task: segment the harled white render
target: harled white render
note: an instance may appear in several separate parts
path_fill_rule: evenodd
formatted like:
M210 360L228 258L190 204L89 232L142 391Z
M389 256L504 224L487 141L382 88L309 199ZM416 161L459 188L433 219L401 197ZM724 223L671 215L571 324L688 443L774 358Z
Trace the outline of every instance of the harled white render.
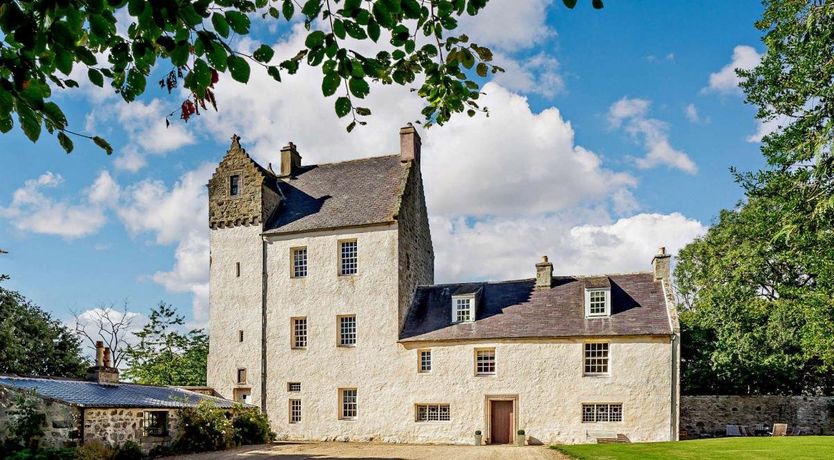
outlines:
M226 397L239 397L241 391L251 391L251 403L264 407L279 438L292 439L472 444L476 430L483 432L483 442L515 442L520 428L529 443L581 443L622 435L633 441L676 440L677 407L676 317L662 286L668 282L668 256L660 253L653 262L655 273L601 277L552 277L552 266L547 260L529 269L537 279L500 283L470 283L465 286L475 305L473 322L451 323L454 296L464 285L433 285L433 256L419 170L420 139L412 127L402 130L400 159L383 157L303 168L293 145L283 148L280 174L256 165L235 142L209 185L212 233L211 338L208 383ZM562 328L551 333L534 325L562 320L547 313L554 303L570 299L569 311L583 316L587 288L600 288L601 282L609 288L609 315L576 321L576 335ZM598 375L584 374L585 343L608 343L608 372ZM649 307L623 302L621 298L651 300L665 323L628 333L623 327ZM622 421L583 421L582 404L622 404ZM356 274L340 275L340 243L356 241L358 266ZM356 315L356 343L346 347L339 344L339 316ZM495 350L495 374L476 374L476 351ZM432 405L448 414L448 420L418 421L418 405ZM340 390L356 390L356 413L343 418ZM496 308L497 292L519 284L522 297ZM295 348L293 338L293 318L306 319L306 344ZM306 275L294 276L293 250L306 249ZM421 372L420 352L431 351L431 370ZM236 383L240 367L246 367L247 383ZM232 181L241 184L238 197L229 196ZM266 363L265 388L260 388L262 358ZM524 321L530 313L530 331Z

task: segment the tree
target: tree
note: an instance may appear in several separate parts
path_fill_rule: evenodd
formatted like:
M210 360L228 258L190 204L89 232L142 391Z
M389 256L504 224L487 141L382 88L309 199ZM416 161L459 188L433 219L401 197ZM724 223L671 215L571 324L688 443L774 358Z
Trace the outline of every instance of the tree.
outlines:
M208 337L200 328L183 333L184 317L173 307L162 302L150 312L148 323L135 335L139 344L129 346L125 352L128 368L124 375L135 382L144 384L167 385L205 385L208 350Z
M351 130L372 112L358 103L370 93L370 82L413 86L425 103L423 114L427 123L443 124L455 113L466 111L469 117L487 109L478 105L480 78L502 70L492 63L492 51L471 41L465 34L454 34L463 15L475 16L487 5L487 0L159 0L150 2L139 0L50 0L12 1L0 4L0 133L12 130L15 113L22 130L34 143L40 136L42 127L56 136L61 146L69 153L74 145L68 134L89 138L109 154L113 150L103 138L70 130L68 120L58 105L50 100L52 87L77 88L78 82L68 77L76 66L85 70L88 80L101 88L107 83L129 103L145 91L151 70L158 65L164 73L158 84L169 91L181 84L191 95L180 105L179 116L185 120L210 106L218 108L213 89L221 74L243 83L248 82L252 65L261 66L279 83L286 74L295 74L302 63L322 69L322 94L327 97L337 95L333 106L339 117L352 116L346 129ZM252 17L281 21L301 20L309 31L304 47L293 56L275 58L273 47L260 43L251 54L231 47L232 38L249 35ZM602 0L592 0L593 7L602 8ZM572 9L577 0L562 0Z
M738 71L747 101L757 107L757 117L763 122L777 124L779 128L762 139L762 151L769 166L768 170L742 176L742 182L750 195L778 197L785 189L797 194L804 212L785 215L778 233L789 235L802 232L805 225L830 226L834 220L834 0L766 0L763 18L756 23L756 27L765 33L763 41L767 48L758 66L748 71Z
M91 348L95 348L97 341L102 341L106 347L110 348L114 367L118 368L124 358L127 335L132 327L137 314L129 312L127 301L121 310L117 310L111 305L103 305L97 308L89 310L81 314L74 312L75 330L79 337L86 340Z
M88 364L81 352L79 341L72 332L37 306L30 302L17 292L6 289L0 284L0 374L34 375L68 377L84 377Z
M793 214L803 212L799 205L803 198L794 192L775 198L753 196L733 210L722 211L717 223L702 237L685 247L679 254L675 277L681 300L683 391L687 393L774 394L822 394L834 390L834 254L834 235L830 228L813 232L806 228L791 238L777 237L783 221L797 219Z

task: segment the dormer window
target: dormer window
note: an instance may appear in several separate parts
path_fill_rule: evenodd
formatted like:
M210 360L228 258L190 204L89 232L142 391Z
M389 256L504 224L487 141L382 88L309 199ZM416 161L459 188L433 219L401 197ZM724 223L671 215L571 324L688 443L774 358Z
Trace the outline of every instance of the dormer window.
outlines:
M474 297L452 297L452 321L456 323L461 322L469 322L474 321L475 317L474 304Z
M585 289L585 316L590 318L593 317L608 317L611 313L611 306L610 289L606 288Z
M233 175L229 177L229 196L238 196L240 191L239 187L240 177L239 175Z

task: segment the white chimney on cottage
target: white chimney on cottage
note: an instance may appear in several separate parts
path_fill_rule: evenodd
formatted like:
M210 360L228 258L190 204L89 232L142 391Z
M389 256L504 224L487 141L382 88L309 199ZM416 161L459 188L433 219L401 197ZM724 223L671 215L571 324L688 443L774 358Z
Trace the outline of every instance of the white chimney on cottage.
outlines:
M417 163L420 164L421 144L421 139L415 127L410 123L406 123L408 124L400 129L400 153L401 161L405 162L413 160Z

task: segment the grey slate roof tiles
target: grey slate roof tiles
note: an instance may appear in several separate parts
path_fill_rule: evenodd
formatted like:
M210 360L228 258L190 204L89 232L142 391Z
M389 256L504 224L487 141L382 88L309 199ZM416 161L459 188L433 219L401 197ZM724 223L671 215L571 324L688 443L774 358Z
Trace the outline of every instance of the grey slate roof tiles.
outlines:
M91 381L50 378L5 376L0 375L0 385L19 390L34 390L41 396L78 406L98 408L172 408L191 407L206 399L221 408L230 408L234 406L234 402L226 399L214 397L174 387L142 385L126 383L112 384L101 384Z
M278 180L278 186L285 199L272 221L267 223L264 234L277 234L393 222L398 209L399 201L409 164L400 161L400 155L392 155L302 167L292 178Z
M661 284L655 281L652 273L639 273L594 277L554 277L552 288L537 290L533 279L501 282L469 283L423 286L417 288L400 335L400 342L454 340L471 340L517 338L542 338L632 335L671 335L671 327ZM585 287L608 287L610 284L612 315L607 318L585 318L584 291ZM451 308L451 296L476 290L479 286L483 287L477 307L476 321L467 323L452 323Z

